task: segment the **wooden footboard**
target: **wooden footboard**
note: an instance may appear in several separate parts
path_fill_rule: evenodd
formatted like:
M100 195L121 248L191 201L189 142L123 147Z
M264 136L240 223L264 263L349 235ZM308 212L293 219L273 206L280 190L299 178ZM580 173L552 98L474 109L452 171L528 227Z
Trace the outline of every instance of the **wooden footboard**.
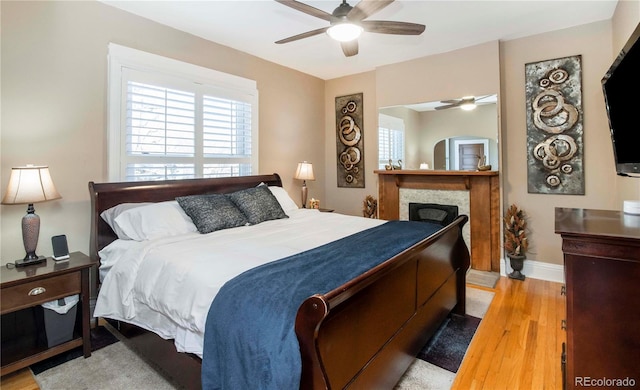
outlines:
M300 389L381 388L391 389L414 359L418 352L452 310L463 314L465 309L465 275L469 265L469 252L462 237L462 227L469 219L461 215L452 224L401 253L329 293L310 297L299 308L295 325L302 356L302 375ZM213 179L200 179L137 183L89 183L92 208L91 233L91 257L99 260L98 251L116 239L114 232L100 217L101 212L120 203L135 202L158 202L186 195L230 192L264 183L281 186L280 176L266 175ZM167 349L167 342L157 337L141 337L137 334L138 349L152 362L156 362L174 378L184 378L185 371L177 361L184 360L184 355ZM200 388L200 378L188 378L185 388ZM188 359L190 365L198 360ZM157 343L166 344L159 349Z
M450 226L348 283L324 295L315 295L307 299L300 307L296 321L296 330L302 354L302 370L301 389L392 388L412 362L420 349L452 310L464 314L465 302L465 274L469 266L469 253L461 235L462 227L469 219L462 215Z

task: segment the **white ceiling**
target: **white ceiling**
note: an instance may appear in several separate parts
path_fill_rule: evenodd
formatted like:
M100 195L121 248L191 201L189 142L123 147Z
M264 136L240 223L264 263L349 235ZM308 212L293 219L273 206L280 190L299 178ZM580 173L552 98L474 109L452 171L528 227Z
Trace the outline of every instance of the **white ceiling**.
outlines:
M359 39L359 54L348 58L344 56L338 42L323 34L284 44L276 45L274 41L326 26L328 22L295 10L271 0L236 0L232 1L212 0L190 1L119 1L103 0L104 3L160 23L323 79L331 79L372 70L379 66L413 59L497 40L508 40L612 18L618 0L512 0L492 1L472 0L468 1L398 0L371 16L366 20L390 20L424 24L427 28L421 36L404 36L364 33ZM329 13L340 4L341 0L301 1ZM355 6L359 0L350 0L349 4Z

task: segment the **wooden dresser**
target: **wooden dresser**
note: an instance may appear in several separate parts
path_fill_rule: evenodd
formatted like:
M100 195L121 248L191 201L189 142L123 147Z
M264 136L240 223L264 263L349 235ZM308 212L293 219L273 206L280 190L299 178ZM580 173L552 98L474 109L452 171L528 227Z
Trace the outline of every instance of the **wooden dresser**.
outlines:
M561 235L565 266L566 320L567 341L562 363L566 388L570 389L587 387L596 388L640 388L640 216L630 215L615 211L563 208L555 208L555 232Z

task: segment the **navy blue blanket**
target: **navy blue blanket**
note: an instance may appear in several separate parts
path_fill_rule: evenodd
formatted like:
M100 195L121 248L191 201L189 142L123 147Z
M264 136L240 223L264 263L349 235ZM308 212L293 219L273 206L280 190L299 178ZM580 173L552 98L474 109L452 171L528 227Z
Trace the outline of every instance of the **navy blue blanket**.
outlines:
M381 225L316 248L249 270L226 283L217 295L210 307L206 323L202 368L202 388L207 390L220 389L267 389L282 390L299 388L301 369L300 351L294 328L297 310L305 299L316 293L325 294L408 248L438 230L441 226L423 222L407 221L390 221Z

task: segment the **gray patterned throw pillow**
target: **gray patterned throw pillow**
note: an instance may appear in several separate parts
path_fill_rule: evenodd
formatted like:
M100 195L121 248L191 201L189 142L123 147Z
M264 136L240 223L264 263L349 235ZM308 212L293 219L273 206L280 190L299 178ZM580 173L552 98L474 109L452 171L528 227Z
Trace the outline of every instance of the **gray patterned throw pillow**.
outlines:
M286 218L288 217L280 205L277 199L265 184L243 190L228 194L227 197L243 212L250 224L258 224L265 221Z
M212 194L208 195L197 195L181 197L176 198L178 203L192 220L200 233L204 234L219 230L235 227L248 225L248 221L242 212L223 194Z

